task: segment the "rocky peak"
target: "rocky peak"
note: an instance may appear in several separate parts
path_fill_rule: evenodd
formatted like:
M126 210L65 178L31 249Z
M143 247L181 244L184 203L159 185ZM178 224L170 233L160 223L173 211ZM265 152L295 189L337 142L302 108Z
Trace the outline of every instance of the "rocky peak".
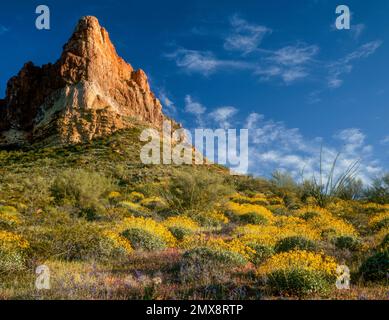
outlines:
M143 70L134 71L132 66L119 57L109 37L108 33L99 23L96 17L87 16L80 19L70 39L64 46L62 55L55 64L49 64L39 67L30 62L25 64L18 74L9 80L5 99L0 101L0 145L31 143L40 140L55 143L76 143L89 140L134 125L134 121L138 121L160 128L164 118L161 104L151 91L146 74Z

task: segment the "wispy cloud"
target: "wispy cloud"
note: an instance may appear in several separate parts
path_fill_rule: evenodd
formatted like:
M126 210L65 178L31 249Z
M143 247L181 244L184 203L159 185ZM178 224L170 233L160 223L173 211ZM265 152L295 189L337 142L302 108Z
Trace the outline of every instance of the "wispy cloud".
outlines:
M359 24L351 25L350 32L351 30L352 35L355 40L358 40L366 28L366 25L362 23Z
M218 108L214 111L209 114L210 118L214 120L217 123L220 128L230 128L231 126L231 122L230 124L231 119L238 111L239 110L234 107L230 106L223 106L225 107L220 107Z
M204 126L203 114L206 112L207 108L199 102L194 100L191 95L186 95L185 98L185 112L186 112L195 116L196 122L200 127Z
M262 81L279 81L287 85L306 79L318 79L324 83L325 88L337 89L344 84L344 75L351 73L356 61L371 56L382 45L382 41L378 40L366 43L345 56L334 61L322 60L318 57L320 50L318 45L299 42L273 50L265 49L260 46L264 37L272 32L270 28L264 26L251 23L239 16L235 15L229 19L229 23L233 30L224 39L224 48L228 53L228 59L222 57L224 52L219 52L218 57L211 51L192 50L184 48L178 48L165 56L175 62L178 67L188 73L197 73L204 76L208 76L219 71L238 70L245 70L256 76ZM365 28L365 24L358 24L353 26L354 37L358 38ZM310 97L310 101L317 102L321 100L317 92L314 97ZM234 56L232 52L240 54Z
M165 89L163 88L159 88L157 89L158 95L158 97L162 104L165 109L164 111L172 115L176 113L177 111L175 104L169 96Z
M380 142L380 144L385 145L389 145L389 135L387 136L385 136Z
M184 111L195 116L196 125L203 128L208 127L224 128L225 129L230 128L235 121L234 121L233 117L237 114L239 110L232 106L222 106L214 108L212 111L208 111L207 107L197 100L196 100L189 94L185 96L185 106Z
M298 80L304 79L310 75L310 64L314 62L314 58L319 51L319 47L315 45L309 45L302 43L298 43L295 45L290 45L274 51L266 51L267 56L262 60L262 65L255 70L255 74L259 75L262 80L266 81L274 79L281 79L284 83L288 85Z
M196 115L200 115L205 113L206 109L201 103L194 101L190 95L186 95L185 100L185 111L192 114Z
M268 59L269 60L276 63L280 65L288 66L292 66L301 65L310 62L313 58L319 51L319 47L315 45L307 45L303 43L300 43L294 46L287 46L275 51Z
M233 31L225 38L224 47L226 50L242 52L243 54L247 54L253 52L258 48L266 34L270 34L272 30L264 26L249 23L238 15L235 15L230 18L230 25Z
M356 60L366 58L375 53L378 48L382 45L382 41L377 40L365 44L361 46L357 49L344 57L333 63L330 63L329 66L328 87L333 88L339 88L343 83L342 75L352 72L353 67L352 63Z
M199 73L203 75L208 75L213 73L219 70L224 68L235 69L249 69L253 67L250 63L242 61L228 60L218 59L212 52L208 51L203 51L191 50L180 48L173 52L165 55L168 58L174 60L177 66L187 72L192 73Z

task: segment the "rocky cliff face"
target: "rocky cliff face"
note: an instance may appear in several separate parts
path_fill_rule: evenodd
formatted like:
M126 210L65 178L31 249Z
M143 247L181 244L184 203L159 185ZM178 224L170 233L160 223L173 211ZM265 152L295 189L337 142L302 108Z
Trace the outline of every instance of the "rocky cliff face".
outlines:
M118 56L106 30L100 26L97 18L88 16L82 18L77 25L75 31L63 49L60 59L54 64L48 64L41 67L34 66L31 62L25 64L18 75L9 80L5 99L0 101L0 146L30 143L37 141L45 141L53 143L75 143L87 141L96 137L113 133L116 130L132 126L136 120L157 128L161 127L164 117L161 104L151 91L148 82L146 74L141 70L135 71L131 66Z

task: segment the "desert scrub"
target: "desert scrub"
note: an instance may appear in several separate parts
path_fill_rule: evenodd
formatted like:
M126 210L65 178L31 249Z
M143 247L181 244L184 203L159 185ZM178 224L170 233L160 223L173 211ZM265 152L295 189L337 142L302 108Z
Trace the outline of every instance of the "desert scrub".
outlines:
M226 213L232 218L237 218L243 221L254 223L266 224L270 223L274 221L274 217L271 211L264 207L260 205L246 204L248 203L242 204L236 203L231 201L226 204Z
M62 172L56 177L51 187L52 194L56 202L60 204L70 204L80 208L91 208L98 207L100 204L99 200L103 197L103 195L112 190L112 181L103 175L96 172L92 172L81 169L69 169Z
M362 248L362 244L361 240L355 237L349 236L340 236L333 239L333 241L337 249L346 249L352 251L356 251Z
M108 239L102 226L94 222L88 222L82 219L73 219L62 225L55 225L42 228L34 235L30 236L31 245L36 253L40 253L40 258L45 259L49 259L55 257L62 260L71 261L106 261L113 258L117 251L114 243Z
M187 211L192 212L205 212L214 209L216 204L224 200L225 196L232 193L232 189L224 183L224 179L220 176L204 170L200 170L189 173L182 172L175 175L170 181L167 187L160 190L162 196L172 209L178 212L183 212Z
M8 229L8 228L12 228L15 227L21 223L21 217L17 209L11 206L1 206L0 204L0 227Z
M388 228L389 226L389 211L387 211L374 215L369 221L369 227L374 231L379 231L384 228Z
M246 264L247 260L238 253L234 252L218 247L197 247L188 250L184 253L180 263L180 280L183 282L197 282L201 284L204 283L212 283L222 281L232 269Z
M299 221L294 219L287 219L287 220L292 222L289 224L285 222L287 217L283 217L281 225L249 225L239 226L234 229L233 234L239 238L242 242L247 243L255 243L268 246L275 246L277 242L283 239L288 237L304 235L304 237L312 241L319 240L320 236L316 231L308 225L303 223L299 223Z
M249 243L247 244L255 253L251 255L251 259L250 259L254 264L259 265L261 264L272 256L274 255L275 251L273 247L259 244L254 242L255 243Z
M320 231L321 235L324 240L331 240L336 237L342 236L346 236L357 237L358 234L354 227L349 223L340 218L335 217L327 210L319 207L309 206L296 211L296 215L306 220L308 225L314 229Z
M106 231L102 233L105 237L105 238L102 242L102 244L106 243L109 250L110 249L117 250L119 254L127 255L131 254L134 250L131 245L129 241L124 237L119 234L116 233L111 231Z
M389 249L387 248L380 249L370 257L363 262L359 270L360 274L365 281L370 282L383 282L388 281L389 264Z
M261 194L255 194L254 196L250 197L238 194L236 194L231 197L231 201L232 201L239 204L249 204L265 206L270 204L269 203L268 200L267 200L265 195Z
M217 211L218 210L211 210L211 211L196 213L191 213L191 217L203 227L208 228L220 228L224 225L228 224L229 223L229 219L222 213Z
M277 254L268 259L265 263L258 268L258 275L264 278L271 291L281 295L302 296L317 293L321 294L325 293L331 284L335 283L337 264L333 258L325 256L322 254L310 252L302 250L296 250Z
M29 247L29 242L20 236L14 233L0 230L0 272L3 273L13 272L23 270L25 266L25 259L26 251Z
M148 198L145 198L142 200L140 202L141 205L151 210L161 210L167 208L167 204L166 203L162 198L158 197L152 197Z
M389 206L388 204L384 205L376 203L374 203L368 202L370 203L362 204L363 211L368 214L372 214L381 213L389 210Z
M128 198L129 198L130 201L138 203L144 199L145 197L142 193L134 191L130 193Z
M110 205L114 205L117 204L120 199L122 196L120 192L116 191L113 191L109 192L109 193L107 197L109 201L112 204Z
M170 217L163 222L163 223L176 238L178 240L183 240L185 236L188 236L200 230L199 226L195 221L188 217L182 216L173 216L175 217Z
M384 249L388 250L389 248L389 230L388 232L383 239L379 246L380 249Z
M146 208L142 206L139 203L135 203L131 201L125 200L127 201L122 201L118 203L118 207L119 206L128 210L128 212L136 216L146 216L150 215L150 211Z
M305 238L302 236L290 236L292 237L287 237L278 241L275 246L275 250L277 253L290 251L295 250L316 251L317 247L316 243L310 240Z
M203 234L198 234L200 235L196 235L185 237L183 241L179 245L179 247L185 249L192 249L198 247L205 247L220 250L233 252L239 255L246 260L246 262L250 260L255 253L255 251L251 248L239 240L235 239L228 241L221 238L216 237L212 237L208 238Z
M149 218L137 217L130 217L123 220L123 222L119 224L118 229L120 231L121 235L128 239L133 247L136 249L153 250L158 250L176 246L176 240L171 232L163 225Z

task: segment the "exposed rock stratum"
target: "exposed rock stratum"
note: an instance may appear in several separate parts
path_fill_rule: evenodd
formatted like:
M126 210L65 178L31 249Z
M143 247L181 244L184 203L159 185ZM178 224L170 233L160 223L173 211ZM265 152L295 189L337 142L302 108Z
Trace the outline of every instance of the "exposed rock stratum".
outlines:
M0 100L0 146L31 144L37 141L44 141L48 143L74 143L85 142L97 137L108 135L118 130L133 126L135 122L140 122L160 129L164 118L161 104L150 89L147 77L143 69L135 70L118 55L109 37L108 33L99 23L97 17L87 16L80 19L71 38L64 46L62 55L56 63L36 66L31 62L26 63L17 75L8 81L5 99Z

